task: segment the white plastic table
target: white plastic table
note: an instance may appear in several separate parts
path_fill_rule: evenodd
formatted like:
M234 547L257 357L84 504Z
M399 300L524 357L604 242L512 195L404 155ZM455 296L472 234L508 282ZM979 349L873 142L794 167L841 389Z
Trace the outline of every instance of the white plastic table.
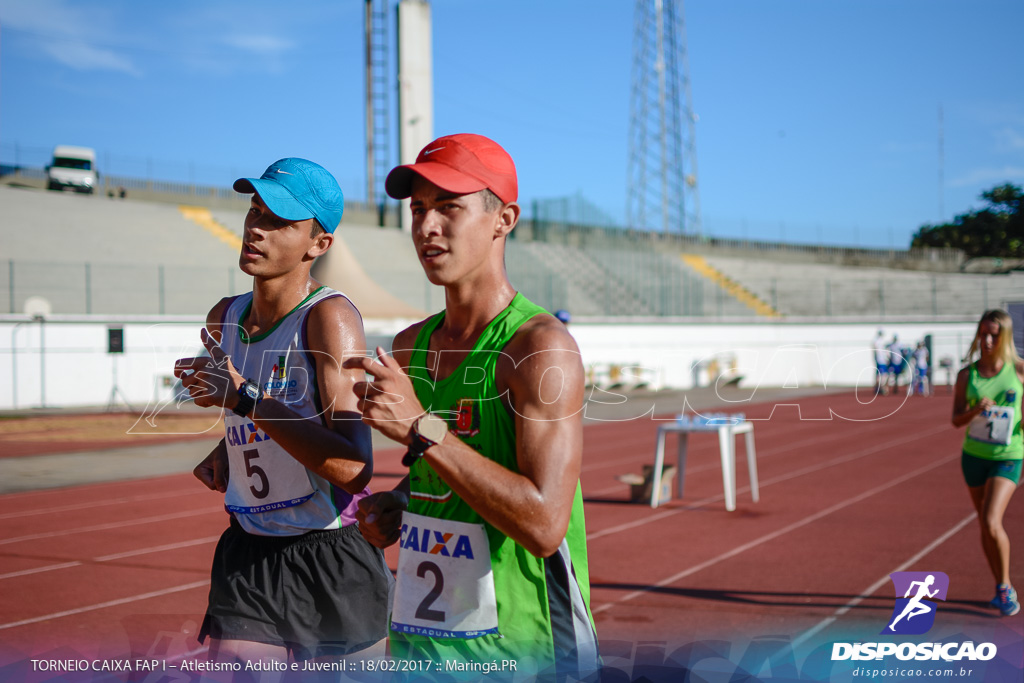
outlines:
M660 484L664 463L664 456L666 436L670 433L678 433L676 496L681 498L683 494L688 437L691 432L718 432L722 467L726 510L734 512L736 505L735 437L741 434L745 435L745 444L751 493L753 502L759 501L759 495L753 425L751 421L742 421L734 424L726 422L718 424L682 424L678 422L665 422L658 427L651 501L651 507L656 508L660 503Z

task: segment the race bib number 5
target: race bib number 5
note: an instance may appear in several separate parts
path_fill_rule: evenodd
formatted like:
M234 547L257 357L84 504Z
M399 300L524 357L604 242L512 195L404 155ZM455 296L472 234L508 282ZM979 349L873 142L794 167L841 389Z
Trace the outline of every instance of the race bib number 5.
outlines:
M227 447L230 473L224 507L231 512L245 514L262 513L299 505L312 497L314 491L306 468L266 435L259 431L251 421L227 418L229 433Z
M488 540L483 525L438 519L405 512L401 532L396 592L391 627L394 631L433 637L468 639L498 633L496 601Z
M1009 445L1012 437L1012 430L1014 425L1015 409L1011 406L993 406L974 418L969 426L968 433L969 438L985 443L1001 445Z

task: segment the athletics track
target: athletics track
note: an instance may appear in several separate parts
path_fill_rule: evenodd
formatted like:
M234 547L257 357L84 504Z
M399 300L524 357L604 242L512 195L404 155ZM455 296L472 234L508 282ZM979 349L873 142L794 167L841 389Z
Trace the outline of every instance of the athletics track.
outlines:
M944 571L951 585L930 633L906 638L916 641L970 640L997 644L999 657L969 674L928 680L1023 681L1024 613L1005 619L985 604L994 591L980 548L976 521L958 468L962 432L949 426L951 393L930 398L879 397L872 403L860 403L852 392L740 407L754 420L762 501L751 503L743 457L738 458L738 508L725 512L715 435L691 435L685 497L657 508L627 503L627 487L615 478L653 461L656 423L649 418L587 425L582 480L589 538L592 607L610 680L681 680L686 667L695 674L690 680L752 680L736 671L759 674L762 680L855 680L852 662L827 663L831 642L878 641L894 606L891 571ZM185 474L0 496L0 681L97 680L160 681L146 672L58 674L33 671L28 659L68 659L203 658L194 632L204 610L212 548L227 519L217 497ZM1005 520L1018 550L1012 564L1014 584L1023 588L1024 493L1015 496ZM398 450L378 451L374 489L390 488L402 473ZM830 409L847 419L798 419L798 404L804 418L826 418ZM385 555L393 569L398 554L392 546Z

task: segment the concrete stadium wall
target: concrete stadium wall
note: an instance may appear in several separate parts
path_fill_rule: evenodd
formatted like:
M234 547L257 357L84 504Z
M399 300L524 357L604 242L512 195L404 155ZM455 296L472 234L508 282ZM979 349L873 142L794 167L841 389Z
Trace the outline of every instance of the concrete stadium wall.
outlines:
M864 322L723 322L689 322L630 324L593 322L572 324L569 329L578 342L584 363L594 384L614 393L616 385L646 384L651 387L684 389L712 384L721 372L725 379L742 376L739 387L755 395L757 386L872 386L874 369L869 346L878 329L912 343L931 333L934 339L933 362L935 384L947 383L945 372L937 369L939 358L951 357L956 368L973 337L976 321L884 323ZM42 322L23 316L0 316L0 411L115 406L155 406L173 399L172 365L177 358L200 354L201 318L178 316L54 316ZM411 321L367 321L367 347L389 347L393 335ZM124 329L124 354L108 354L108 328ZM603 400L598 388L590 400Z
M915 322L872 321L840 322L824 320L795 322L771 321L658 323L627 325L611 323L582 323L569 325L595 386L643 384L656 388L688 389L697 386L707 386L739 378L739 388L754 390L759 386L795 388L812 386L819 387L873 386L875 370L871 344L879 329L883 330L887 343L895 335L912 348L928 334L932 335L933 382L938 386L955 380L955 372L974 335L977 321ZM940 359L949 358L953 371L950 379L939 365Z
M171 400L174 392L173 363L179 358L206 354L199 340L203 319L195 316L53 316L42 322L23 316L0 316L0 410L74 408L114 406L118 408L152 406ZM377 344L389 349L394 333L413 321L368 321L366 325L367 344L372 350ZM123 329L124 353L108 354L108 331L111 327Z

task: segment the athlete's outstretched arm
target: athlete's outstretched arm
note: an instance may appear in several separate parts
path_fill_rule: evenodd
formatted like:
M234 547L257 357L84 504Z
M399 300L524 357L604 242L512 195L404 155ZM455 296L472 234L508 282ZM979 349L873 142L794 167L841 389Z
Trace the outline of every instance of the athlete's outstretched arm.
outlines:
M228 458L225 441L223 437L218 444L193 470L193 474L209 489L223 493L227 490L227 485L229 473ZM207 316L206 327L219 341L222 337L221 321L225 312L232 301L234 297L225 297L210 309Z
M382 549L391 545L399 540L403 512L408 508L410 491L408 474L394 489L371 494L359 500L356 515L360 531L366 540L373 545Z
M317 387L323 411L316 421L303 418L285 404L266 395L251 416L253 422L307 468L351 493L362 491L372 477L372 450L369 428L361 423L352 387L359 374L341 367L344 356L362 354L365 343L359 314L347 299L340 297L321 302L310 311L306 326L308 349L316 365ZM204 330L203 342L212 357L182 359L175 365L175 374L189 391L198 406L232 408L238 404L238 389L245 380L212 336Z
M450 433L442 443L428 448L424 457L451 488L486 520L538 557L554 554L566 533L579 476L582 448L583 369L576 344L560 322L549 316L540 316L525 324L507 345L496 370L497 390L506 392L509 408L515 414L517 473L481 455ZM398 443L409 444L412 423L424 412L399 361L380 352L380 364L365 358L348 360L345 365L360 368L373 376L373 382L355 384L364 421Z
M975 406L969 407L967 399L967 384L969 379L970 367L966 367L959 372L955 383L953 408L951 421L954 427L962 427L968 424L985 410L995 405L994 400L984 396Z
M193 470L193 474L208 488L222 493L226 492L229 472L225 439L222 438L218 444L211 451Z

